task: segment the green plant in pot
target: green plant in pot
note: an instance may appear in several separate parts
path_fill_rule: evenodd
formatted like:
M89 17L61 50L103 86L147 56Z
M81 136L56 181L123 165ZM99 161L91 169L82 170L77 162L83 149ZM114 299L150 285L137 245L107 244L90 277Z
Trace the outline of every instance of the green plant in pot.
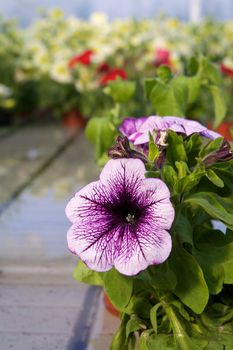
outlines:
M163 349L199 350L204 349L232 349L233 329L233 184L233 157L231 144L219 135L196 121L184 119L179 116L151 116L139 118L124 118L117 131L117 122L112 119L112 141L118 135L108 151L108 157L98 180L87 185L74 196L67 205L66 213L72 224L67 236L69 249L80 258L74 274L75 278L79 281L103 287L112 303L120 313L121 324L112 341L111 350L134 349L144 350ZM108 131L95 137L94 143L103 150L109 147L110 137L105 144L103 137L110 135ZM175 109L182 108L183 100L177 85ZM169 101L164 97L164 109ZM103 159L101 151L99 155Z

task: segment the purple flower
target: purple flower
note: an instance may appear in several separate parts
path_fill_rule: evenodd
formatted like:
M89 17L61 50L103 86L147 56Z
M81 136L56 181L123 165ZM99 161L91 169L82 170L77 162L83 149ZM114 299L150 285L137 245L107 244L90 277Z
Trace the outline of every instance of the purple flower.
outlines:
M119 128L120 132L125 136L128 137L133 134L136 133L141 126L147 119L146 117L138 118L128 117L130 118L125 118L123 122Z
M168 188L161 180L153 178L144 178L145 168L143 162L137 159L118 159L107 162L100 175L100 180L89 184L81 190L71 199L66 208L66 214L73 224L68 233L68 243L69 249L83 260L89 268L98 271L108 271L114 266L121 273L127 275L134 275L153 264L159 264L166 260L171 250L171 237L168 232L174 219L174 210L170 201L170 194Z
M149 142L149 132L154 133L161 131L165 131L169 129L174 131L178 133L184 134L188 136L194 133L197 133L207 138L214 139L222 136L215 132L208 129L197 121L189 120L177 117L169 117L152 116L145 119L146 120L139 125L134 124L136 130L132 133L128 133L128 139L136 145L141 145ZM129 131L131 130L128 126L129 121L126 118L119 130L122 131L122 128ZM155 141L159 144L159 140ZM129 122L132 124L132 120Z

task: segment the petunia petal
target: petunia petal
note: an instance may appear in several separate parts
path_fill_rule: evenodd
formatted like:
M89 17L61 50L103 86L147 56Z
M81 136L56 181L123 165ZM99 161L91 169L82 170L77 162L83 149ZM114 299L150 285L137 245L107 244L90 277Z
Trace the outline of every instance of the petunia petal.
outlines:
M198 133L203 136L212 139L222 136L217 133L207 129L207 128L198 122L193 120L190 120L178 117L170 116L161 117L159 116L150 116L138 127L135 132L132 127L128 129L128 135L129 140L133 142L136 145L140 145L149 142L149 132L158 131L165 131L169 129L174 131L178 133L182 133L188 136L194 133Z
M117 234L116 230L106 229L106 228L102 231L97 229L94 235L90 230L86 230L85 232L81 232L78 224L74 224L69 230L67 234L68 247L72 252L80 257L86 264L89 268L99 272L103 271L107 271L113 267L114 259L115 248L114 243L117 239Z
M84 187L78 192L75 195L68 203L65 209L66 215L71 222L74 223L77 221L80 214L80 208L83 208L87 204L85 199L82 197L93 197L93 196L96 191L97 186L98 188L99 182L100 181L96 181L89 184Z
M120 131L123 135L128 137L130 135L136 132L145 121L148 118L141 117L143 118L125 118L119 129Z
M201 135L203 135L205 137L209 138L213 140L219 137L224 137L218 133L208 129L204 130L202 133L201 131Z
M159 264L166 260L170 253L172 244L171 243L171 237L167 231L159 229L150 222L149 226L143 223L137 227L137 232L133 231L131 226L125 227L124 238L122 244L121 249L117 258L115 258L115 268L121 273L127 275L134 275L145 269L150 265Z
M168 188L164 182L158 179L148 178L150 179L144 179L140 186L140 190L142 194L143 194L139 200L141 207L147 208L147 215L150 219L155 225L164 229L170 229L175 216L175 212L170 200L170 192Z
M131 184L138 180L140 181L145 178L144 173L145 175L145 167L142 161L138 159L127 159L124 158L120 159L113 159L108 162L103 169L100 175L100 180L102 184L109 187L113 181L115 184L118 180L119 185L123 185L126 183Z

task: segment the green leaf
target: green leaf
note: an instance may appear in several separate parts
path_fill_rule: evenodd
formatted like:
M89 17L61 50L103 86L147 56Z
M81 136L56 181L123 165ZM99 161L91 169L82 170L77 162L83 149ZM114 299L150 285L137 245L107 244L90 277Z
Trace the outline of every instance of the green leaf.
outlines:
M186 321L190 321L190 317L188 313L185 309L185 307L183 303L176 299L177 300L172 301L171 304L177 309L179 313Z
M165 262L157 266L152 266L149 268L141 272L137 277L137 278L141 279L148 284L153 288L156 290L158 289L163 290L173 290L175 287L177 282L175 274L168 264L168 261L165 261Z
M185 111L181 109L183 105L184 105L182 89L181 88L178 84L172 86L159 81L156 81L156 83L153 87L150 95L150 99L156 111L156 113L162 116L170 115L183 116L185 115Z
M164 350L177 350L174 339L172 335L158 334L152 334L152 335L148 337L147 342L148 349L153 350L157 349Z
M161 65L157 70L157 73L159 77L161 80L162 81L166 83L167 82L172 78L172 73L170 67L169 67L165 65Z
M150 330L147 330L141 333L139 340L139 345L138 350L153 350L148 347L148 341L150 337L151 334L153 334L153 330L149 329Z
M148 171L145 173L145 177L148 178L160 178L161 176L161 175L160 171Z
M202 144L202 140L200 135L196 133L195 133L190 136L184 142L186 152L189 157L191 161L195 160L195 158L198 154L198 152Z
M203 68L204 77L208 79L211 83L218 85L221 83L221 75L219 70L218 67L211 62L209 60L207 57L203 57L201 61L201 65L202 63L204 70Z
M133 314L132 316L131 314L129 321L127 322L126 329L126 339L127 337L127 340L131 333L133 333L139 330L140 329L146 329L146 327L142 319L140 319L137 315Z
M217 343L214 341L210 341L207 346L204 350L224 350L224 346L221 344Z
M177 174L173 167L172 166L168 164L164 164L162 168L162 177L163 181L167 184L171 191L173 188L175 184L177 181Z
M151 308L150 313L150 320L154 330L157 335L157 312L160 307L162 307L162 303L158 303L153 307Z
M145 86L145 92L147 99L149 99L153 88L157 83L157 79L153 78L149 78L151 79L146 79L144 84Z
M174 231L175 233L178 237L181 243L189 243L192 247L193 245L193 227L189 220L188 221L187 217L181 214L178 216L177 217L175 223Z
M199 155L200 158L204 158L204 157L217 151L221 148L223 141L224 141L222 137L219 137L214 140L209 141L204 147L200 150Z
M212 166L214 167L211 167L214 171L222 180L224 184L224 193L223 195L229 196L233 196L233 172L228 169L224 169L223 167L219 168L221 167Z
M224 270L224 282L227 284L233 284L233 263L232 261L228 261L230 262L226 262L223 266Z
M196 56L192 56L187 62L187 66L188 74L192 76L197 74L199 65L199 63Z
M205 175L205 171L197 171L180 179L175 183L174 188L174 193L179 194L189 191L194 187L200 182L202 176Z
M165 309L168 316L172 324L172 327L175 340L175 345L176 345L175 349L180 350L202 350L206 346L208 342L204 339L196 338L190 338L186 331L185 323L184 322L182 317L181 317L173 306L167 305L165 303Z
M77 265L73 273L73 278L81 282L93 285L97 285L102 286L103 284L102 276L100 276L104 274L103 273L99 273L95 271L91 270L80 260Z
M218 264L214 258L214 255L213 257L203 253L195 249L193 251L194 258L195 257L202 269L205 277L206 282L208 286L209 292L214 295L219 293L222 289L222 288L224 281L224 269L223 265Z
M233 234L229 230L224 234L218 230L209 230L202 228L197 228L200 234L199 239L196 239L195 244L195 249L193 249L193 254L202 268L204 273L207 284L211 294L218 294L221 290L224 283L228 283L228 278L230 278L233 273L231 272L233 267ZM225 265L230 263L231 267L230 276L225 273Z
M186 163L182 161L177 161L176 160L175 165L178 171L178 178L180 179L184 177L189 171L189 170Z
M198 314L202 312L207 304L209 296L208 288L204 278L203 272L194 257L190 254L181 246L176 243L173 247L173 251L169 260L169 264L175 275L177 280L177 284L173 293L178 296L184 304L191 308L194 312Z
M218 127L223 120L225 116L227 110L225 100L220 89L220 88L214 85L212 85L208 87L213 98L214 102L215 115L215 119L213 125L213 127L214 129Z
M198 75L196 76L190 77L186 77L186 81L188 88L188 104L190 104L194 103L197 99L200 93L201 84L200 83L200 79Z
M141 318L145 319L149 318L151 306L151 304L147 297L140 296L133 294L128 305L123 310L123 312L130 315L132 314L136 314Z
M208 169L206 173L206 177L215 185L218 187L222 188L224 187L224 183L217 175L213 170L209 169Z
M189 204L195 207L198 206L200 207L207 212L210 216L211 217L217 219L221 221L227 226L231 229L233 229L233 198L225 198L221 197L215 193L207 192L198 192L200 193L190 195L190 196L185 199L184 202L185 203Z
M105 92L113 98L115 102L123 103L124 102L128 102L130 98L134 95L136 88L136 83L132 81L128 81L120 79L116 79L118 80L111 81L109 82L107 87L105 88Z
M128 346L126 340L126 325L128 321L128 316L124 315L122 320L121 323L120 327L114 336L111 343L110 350L128 350Z
M112 303L118 310L122 310L129 302L132 294L133 286L133 278L120 274L116 269L112 268L111 270L105 273L103 278L104 286L106 292L110 299Z
M102 157L103 153L107 151L113 143L115 138L116 133L116 129L114 125L109 119L110 118L99 118L95 117L90 119L85 130L85 133L87 138L91 143L95 145L95 148L96 158Z
M171 163L175 163L177 161L187 161L187 157L184 145L183 137L178 135L174 131L170 130L168 132L167 144L168 142L167 151L167 158Z
M160 153L158 148L153 139L152 135L150 133L149 149L148 158L150 162L154 162L158 157Z
M185 116L186 109L187 109L189 94L187 79L186 77L182 76L177 76L171 80L170 84L173 90L174 95L179 106L182 112L181 116ZM167 114L170 115L176 115L174 114Z

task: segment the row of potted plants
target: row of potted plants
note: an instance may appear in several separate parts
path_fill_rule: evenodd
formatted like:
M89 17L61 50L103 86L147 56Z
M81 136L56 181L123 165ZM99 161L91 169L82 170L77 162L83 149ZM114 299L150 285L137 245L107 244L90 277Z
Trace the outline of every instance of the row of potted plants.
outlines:
M58 117L70 113L90 117L102 110L103 106L107 108L111 102L108 96L102 92L108 82L117 78L137 81L138 90L137 109L140 110L141 101L140 94L143 84L142 77L154 77L157 73L158 68L162 65L168 66L173 74L186 73L190 75L195 74L195 67L192 73L188 67L191 57L197 53L209 57L215 64L219 72L212 76L213 81L223 78L221 84L227 104L227 112L225 118L229 119L233 112L232 95L233 84L232 38L233 26L232 21L222 23L209 20L205 20L197 25L182 22L176 19L161 17L151 20L145 20L123 19L110 22L105 14L95 13L86 21L73 17L66 18L59 9L42 13L40 18L29 27L24 29L19 28L15 22L0 18L0 37L1 47L0 52L1 64L0 71L1 75L0 104L2 114L9 115L10 110L23 118L33 115L41 116L50 113ZM205 103L207 93L203 93L203 103L208 104L208 97ZM212 95L220 94L212 89ZM201 90L204 91L204 77ZM208 122L213 122L211 115Z

